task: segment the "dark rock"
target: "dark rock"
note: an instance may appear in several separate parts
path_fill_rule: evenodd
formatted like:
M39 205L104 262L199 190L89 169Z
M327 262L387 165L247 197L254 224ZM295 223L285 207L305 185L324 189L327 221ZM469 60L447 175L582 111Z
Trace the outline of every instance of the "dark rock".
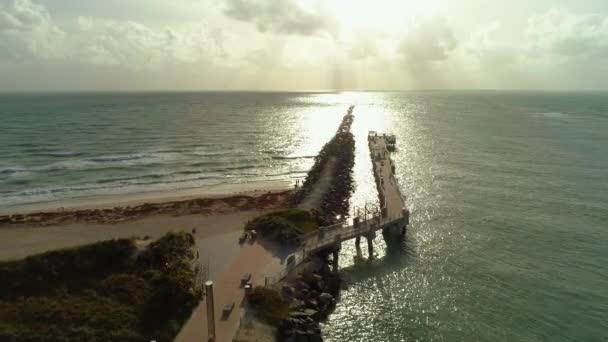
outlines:
M314 300L309 300L305 301L305 306L313 310L318 311L319 306L316 300L312 299Z
M296 336L297 335L294 334L290 335L280 340L280 341L289 342L296 342Z
M310 291L311 288L307 282L303 281L298 281L296 284L297 288L301 291L305 291L304 290Z
M308 335L308 341L311 342L322 342L323 340L322 336L321 335L319 330L319 333L312 332L312 333Z
M329 303L333 301L334 299L334 297L330 294L326 292L322 293L321 293L318 298L319 302L325 303Z
M295 289L292 287L288 285L284 285L282 288L282 292L283 296L285 296L289 298L293 298L295 294Z
M308 335L305 331L297 330L295 332L295 341L298 342L308 342Z
M289 330L299 327L303 322L301 322L301 320L293 318L286 318L288 319L284 319L281 323L281 329L286 330L286 331Z
M313 317L317 314L317 310L307 309L303 311L293 312L292 312L288 315L292 318L302 319L306 319L308 317Z

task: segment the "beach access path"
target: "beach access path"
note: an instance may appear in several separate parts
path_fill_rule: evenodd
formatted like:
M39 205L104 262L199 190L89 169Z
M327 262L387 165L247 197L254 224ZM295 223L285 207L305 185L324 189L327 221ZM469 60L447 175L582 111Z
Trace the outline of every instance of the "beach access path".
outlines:
M236 256L224 271L216 277L212 277L214 284L214 297L216 341L231 341L240 325L240 318L244 313L244 291L240 285L242 276L246 273L251 273L253 286L263 286L265 277L269 274L275 274L284 268L283 261L258 243L251 244L247 242L241 247ZM208 333L206 301L202 300L199 304L176 338L175 342L192 342L207 341ZM222 317L224 305L235 304L233 311L226 317Z

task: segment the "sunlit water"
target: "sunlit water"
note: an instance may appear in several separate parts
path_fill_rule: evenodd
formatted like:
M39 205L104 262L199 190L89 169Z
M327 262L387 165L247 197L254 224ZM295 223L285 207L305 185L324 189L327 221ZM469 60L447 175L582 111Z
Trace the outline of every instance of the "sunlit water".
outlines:
M146 192L207 187L217 185L289 180L303 177L312 164L314 156L336 129L345 109L336 104L338 95L223 93L149 93L143 94L0 95L0 208L13 205L54 201L95 196L110 196Z
M335 311L323 328L327 341L604 341L608 332L608 94L427 92L421 93L267 94L238 93L23 96L0 96L0 206L86 196L198 187L227 182L236 183L302 177L312 163L312 157L335 131L349 104L356 104L354 130L357 141L354 205L377 200L366 139L368 130L387 131L397 134L398 151L394 155L399 181L413 215L405 242L387 249L380 235L375 241L376 260L355 262L354 242L344 244L340 262L347 286Z

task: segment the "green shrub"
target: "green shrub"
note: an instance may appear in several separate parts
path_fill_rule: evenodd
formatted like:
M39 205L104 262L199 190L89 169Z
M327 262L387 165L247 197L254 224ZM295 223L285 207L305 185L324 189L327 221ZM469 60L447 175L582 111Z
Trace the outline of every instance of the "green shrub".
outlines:
M143 304L150 295L151 287L143 278L132 274L112 274L101 281L98 291L101 295L105 295L118 301L139 305Z
M72 285L76 286L83 281L87 281L91 278L99 278L113 272L123 271L129 267L131 261L130 259L136 248L132 241L127 239L119 239L100 242L79 247L58 250L27 257L22 261L0 262L0 298L8 298L16 296L28 296L47 291L58 286Z
M137 260L138 266L143 267L162 269L177 262L183 261L184 259L189 260L193 258L193 253L191 248L194 244L194 239L191 234L179 233L168 233L163 238L151 243L145 251L141 253Z
M301 209L292 208L286 210L275 212L268 214L268 216L275 217L281 217L296 225L299 233L304 234L311 232L317 229L319 225L317 219L310 211Z
M259 217L248 223L245 228L247 230L255 230L265 237L287 244L296 244L300 242L300 236L309 232L313 231L318 228L318 223L315 217L309 211L298 209L287 209L287 210L270 213Z
M111 341L122 342L154 340L171 342L181 326L199 300L201 294L194 288L194 275L191 267L193 239L190 234L180 233L167 235L152 243L135 258L135 244L129 240L111 240L80 247L44 253L18 261L0 263L0 341Z

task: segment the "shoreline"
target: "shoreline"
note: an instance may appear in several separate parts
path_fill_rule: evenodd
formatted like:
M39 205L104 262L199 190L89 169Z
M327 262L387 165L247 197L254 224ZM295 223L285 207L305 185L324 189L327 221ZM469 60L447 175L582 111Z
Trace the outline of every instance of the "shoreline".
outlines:
M102 196L91 196L33 203L18 204L0 207L0 216L11 215L23 215L42 212L46 213L72 210L111 209L117 207L125 207L141 205L147 203L154 204L203 198L219 198L237 195L248 195L253 196L269 192L276 192L289 190L293 188L291 181L269 181L267 182L260 182L225 184L214 185L201 188L194 188L171 190L143 192Z
M11 213L0 213L0 229L7 227L27 226L34 227L54 226L70 224L113 224L141 219L157 215L173 216L175 217L199 214L209 215L254 210L269 210L281 208L286 206L292 193L291 189L284 183L267 184L264 190L255 189L231 188L229 193L227 189L212 191L208 189L197 189L167 193L154 193L140 194L126 198L118 198L91 201L68 207L32 208ZM257 184L258 189L262 184Z

